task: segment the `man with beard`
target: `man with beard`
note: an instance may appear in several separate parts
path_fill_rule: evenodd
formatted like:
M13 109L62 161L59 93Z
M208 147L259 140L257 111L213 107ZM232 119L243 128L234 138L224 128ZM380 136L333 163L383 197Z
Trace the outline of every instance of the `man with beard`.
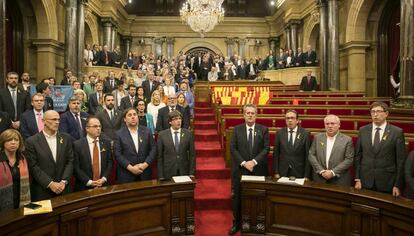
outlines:
M114 95L112 94L105 94L104 97L104 105L103 110L102 110L96 114L96 116L99 120L102 126L102 130L103 134L113 141L116 139L116 133L115 133L121 126L122 121L121 119L122 115L120 111L116 111L114 108Z
M59 131L62 132L69 134L72 137L73 141L78 140L83 137L85 136L86 119L88 116L88 114L80 111L81 102L79 98L76 96L72 96L69 101L69 110L61 115L60 125L59 126Z

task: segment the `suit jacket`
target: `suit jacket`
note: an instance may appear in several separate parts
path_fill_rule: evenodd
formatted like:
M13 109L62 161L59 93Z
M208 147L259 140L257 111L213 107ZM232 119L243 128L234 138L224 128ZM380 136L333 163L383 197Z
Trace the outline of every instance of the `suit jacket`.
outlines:
M127 109L128 108L133 107L133 103L131 103L130 98L130 96L128 95L126 96L121 99L121 103L119 109L119 110L123 111ZM135 95L134 99L134 103L137 99L137 98Z
M315 66L316 56L316 52L312 50L310 53L306 52L303 53L303 61L305 66ZM306 61L311 61L311 64L306 64Z
M79 139L73 143L74 163L74 175L76 179L75 188L76 191L80 191L85 190L91 188L86 185L89 180L93 180L92 155L90 151L88 141L86 137ZM99 139L100 163L100 178L105 177L108 181L112 172L113 161L112 156L112 150L110 141L101 136Z
M102 131L110 140L114 141L116 138L116 131L120 129L122 122L122 115L120 111L115 110L115 107L113 110L114 116L111 120L108 113L105 109L97 113L96 116L100 121L102 127Z
M43 111L54 110L54 103L52 98L47 96L45 98L45 104L43 108Z
M150 90L149 80L146 80L142 82L142 86L144 90L144 95L147 101L151 101L151 96L152 92L156 89L159 84L159 82L155 81L156 80L152 81L152 86Z
M5 88L1 88L0 91L0 111L2 111L6 112L13 121L19 121L20 119L21 114L25 111L31 109L31 101L30 94L22 90L17 88L16 94L17 96L17 117L15 117L15 110L11 94L8 88L7 87Z
M28 110L21 115L20 122L20 131L24 139L26 139L38 133L39 131L38 132L37 118L35 112L32 110Z
M114 97L114 102L115 108L116 110L120 110L120 106L118 106L118 96L119 92L118 90L114 90L112 93ZM125 89L124 91L124 94L127 95L128 95L128 93ZM122 99L121 97L120 101Z
M190 175L195 176L196 168L195 152L194 139L193 134L187 129L181 128L179 148L178 154L175 148L173 139L171 129L167 129L160 132L158 136L157 145L157 151L158 179L170 179L174 176L177 176L177 172L180 175Z
M31 185L31 195L32 201L37 201L51 198L59 195L51 191L48 186L52 181L59 182L63 180L69 182L73 172L73 161L72 138L67 134L58 132L56 137L57 141L56 143L57 147L56 158L56 162L54 159L43 132L39 132L26 140L26 156L28 160L31 176L33 177ZM70 191L69 185L67 185L63 193L69 193Z
M407 187L404 195L409 198L414 199L414 151L411 151L410 154L409 154L405 164L405 180L407 184Z
M262 125L256 123L255 125L253 142L253 150L249 154L249 147L247 137L246 123L243 124L236 126L233 131L230 148L232 159L232 169L233 181L238 181L241 175L250 175L267 176L268 168L267 160L267 156L269 151L269 133L268 128ZM240 165L244 161L248 161L252 160L253 158L258 164L254 167L253 172L250 172L245 168Z
M237 66L237 74L239 79L243 80L247 79L249 69L250 68L246 66L248 65L241 65Z
M320 133L314 136L313 142L309 151L309 161L313 168L313 180L317 182L324 183L328 183L345 186L351 186L351 175L350 177L349 169L353 162L354 150L352 140L350 137L338 132L336 138L335 142L334 142L329 160L329 164L327 168L326 159L326 154L327 138L326 133ZM336 174L333 178L327 181L319 173L323 170L327 169L331 170Z
M12 128L12 123L10 118L9 117L8 113L1 111L0 112L0 133L1 133L5 130L11 128Z
M114 151L115 157L118 163L117 168L117 183L124 183L136 181L137 177L127 170L127 166L130 164L133 165L145 162L149 165L139 176L142 180L151 180L151 165L156 155L156 145L152 135L150 131L147 127L141 126L138 127L138 152L136 149L131 135L127 127L125 126L116 132L117 136L114 145Z
M89 114L93 115L97 113L98 112L98 108L100 105L97 97L97 93L96 92L91 94L90 95L88 101ZM103 94L102 95L103 97Z
M66 111L68 112L63 113L60 118L59 131L62 132L69 134L72 138L72 141L78 140L83 137L85 136L86 119L88 116L88 114L84 112L80 112L80 119L82 126L82 133L79 132L77 121L75 119L73 115L70 111Z
M380 142L380 149L376 152L372 146L372 124L361 127L359 131L355 159L356 178L361 180L362 187L371 189L375 186L378 191L391 193L393 187L398 187L401 191L404 186L403 176L404 178L404 162L406 159L407 155L403 130L397 127L387 123L383 136Z
M308 81L307 76L304 76L301 81L300 86L300 90L305 91L309 91L318 90L318 85L315 77L313 76L311 76L309 84Z
M113 81L113 85L112 87L110 81L109 77L107 77L104 83L104 87L103 90L105 94L108 93L112 93L112 91L114 91L117 87L116 83L116 79L114 77Z
M273 170L274 174L278 174L283 177L288 177L289 167L290 169L290 174L294 174L295 178L303 178L305 177L310 179L311 175L311 167L308 158L309 150L311 142L310 141L310 132L301 127L298 127L296 137L292 148L288 143L289 135L288 129L289 128L285 127L279 130L278 130L276 135L273 154Z
M108 59L108 63L106 63L105 53L104 51L100 51L98 55L98 65L101 66L112 66L113 62L112 53L108 51L107 54Z
M169 106L167 106L160 109L159 108L158 114L156 128L157 131L159 132L163 130L171 128L170 127L169 121L169 117L168 115L170 111ZM187 110L179 105L176 105L176 110L180 112L182 115L182 128L188 129L189 127L190 119L190 115Z

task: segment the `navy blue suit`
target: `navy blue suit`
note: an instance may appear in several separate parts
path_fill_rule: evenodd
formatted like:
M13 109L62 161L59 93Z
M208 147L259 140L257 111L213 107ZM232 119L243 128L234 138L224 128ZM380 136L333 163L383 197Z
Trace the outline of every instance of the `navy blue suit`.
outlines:
M61 115L60 120L59 131L62 132L67 133L72 137L72 141L78 140L83 137L85 136L86 119L88 116L88 114L84 112L80 112L80 118L82 125L82 133L79 132L78 125L73 114L69 111L67 111Z
M138 153L137 151L130 133L126 125L116 132L117 136L114 145L114 151L115 157L118 163L117 168L117 183L124 183L131 182L139 180L151 180L151 164L154 159L156 155L156 147L155 142L151 133L150 129L144 126L138 126ZM145 162L149 165L140 175L136 176L127 170L127 166L130 164L133 165L137 164Z
M80 191L88 189L86 185L89 180L93 180L92 155L90 151L88 141L86 137L78 140L73 143L74 157L74 175L76 179L75 190ZM102 137L99 137L99 145L101 158L100 161L100 178L105 177L109 181L112 170L113 162L111 145L109 140Z
M24 139L26 139L34 135L40 131L38 131L37 118L33 110L29 110L22 113L22 114L20 118L20 131Z

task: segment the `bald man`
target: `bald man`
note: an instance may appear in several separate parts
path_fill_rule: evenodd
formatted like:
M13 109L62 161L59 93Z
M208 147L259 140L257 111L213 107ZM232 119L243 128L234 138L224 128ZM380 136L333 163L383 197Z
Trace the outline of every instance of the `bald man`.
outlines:
M43 131L36 134L27 139L26 143L27 157L29 162L29 166L33 179L31 186L31 193L32 201L37 201L47 199L70 192L69 186L68 184L73 171L73 161L72 140L71 136L65 133L59 133L58 131L60 120L59 114L56 111L50 110L45 112L43 117L44 127Z

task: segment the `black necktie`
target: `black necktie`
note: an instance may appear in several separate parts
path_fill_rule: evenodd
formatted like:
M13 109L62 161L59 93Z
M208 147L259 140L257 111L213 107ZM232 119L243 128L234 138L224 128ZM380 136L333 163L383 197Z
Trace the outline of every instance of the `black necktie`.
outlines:
M381 128L379 127L377 127L376 130L375 134L374 139L373 147L376 152L379 150L380 144L380 132Z
M77 124L78 126L79 134L81 138L82 136L82 132L83 134L82 129L82 125L79 117L79 113L76 113L75 115Z
M253 149L253 137L252 130L254 129L250 128L249 129L248 141L249 149L249 153L251 156Z
M293 131L294 133L293 129L290 129L289 132L289 136L288 143L289 147L292 147L293 145Z
M177 131L175 131L174 134L175 134L174 137L174 141L175 149L178 154L179 151L179 141L178 136L179 132Z

